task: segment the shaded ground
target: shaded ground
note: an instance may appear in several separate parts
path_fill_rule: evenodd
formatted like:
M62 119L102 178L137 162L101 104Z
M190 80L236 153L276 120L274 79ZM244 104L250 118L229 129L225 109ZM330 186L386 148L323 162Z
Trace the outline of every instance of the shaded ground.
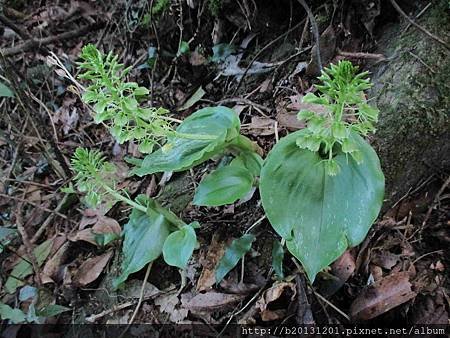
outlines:
M19 301L19 290L25 285L40 287L42 301L67 306L70 310L47 320L51 323L128 323L137 304L145 271L133 274L123 289L112 292L111 282L120 267L120 243L105 247L98 247L89 235L91 227L116 229L127 220L127 207L118 205L105 215L84 208L75 196L61 192L72 176L68 160L77 146L98 148L114 161L123 163L124 156L139 156L135 145L118 146L103 126L94 124L87 109L70 87L71 83L48 65L46 57L50 51L55 53L73 74L77 73L76 62L82 46L91 41L104 50L116 52L126 65L134 66L130 79L153 90L150 100L153 105L169 108L180 119L203 106L221 104L234 108L239 113L245 135L257 142L267 154L278 137L303 126L295 119L302 94L311 88L316 71L311 60L311 47L314 42L304 10L296 1L260 2L243 1L240 5L224 0L219 15L210 9L211 2L201 2L194 8L172 4L163 11L150 14L147 2L104 3L82 2L10 2L3 8L2 49L2 79L15 91L16 99L1 98L0 141L0 221L2 229L19 228L20 235L11 238L1 254L1 301L27 312L31 301ZM196 207L190 204L194 188L204 174L217 165L213 160L190 171L169 177L156 175L140 180L129 178L122 183L134 197L141 192L155 197L187 222L197 220L202 225L198 232L201 247L195 252L187 271L188 284L180 296L175 295L181 281L178 272L159 261L153 265L136 323L197 323L218 324L235 323L252 324L351 323L362 321L371 325L448 324L449 210L448 173L433 168L383 215L373 227L363 244L348 251L310 286L299 266L286 254L284 262L285 280L277 282L271 270L272 243L277 237L263 214L258 192L247 202L222 208ZM348 57L363 67L368 60L377 62L382 59L375 54L354 55L373 52L386 24L399 22L398 14L384 1L374 3L375 8L349 3L335 7L331 1L312 6L323 41L322 58L328 62ZM254 225L257 239L250 255L219 286L213 286L208 279L228 242ZM4 286L21 257L48 240L48 253L38 269L18 279L17 287L8 293ZM230 43L238 47L234 55L240 55L240 62L234 65L210 62L215 44ZM190 54L176 56L181 32L190 45ZM200 86L206 94L189 106L189 100ZM255 61L266 64L268 71L256 74ZM56 36L40 46L37 41L22 46L23 41L37 40ZM58 38L58 34L73 32L70 38Z

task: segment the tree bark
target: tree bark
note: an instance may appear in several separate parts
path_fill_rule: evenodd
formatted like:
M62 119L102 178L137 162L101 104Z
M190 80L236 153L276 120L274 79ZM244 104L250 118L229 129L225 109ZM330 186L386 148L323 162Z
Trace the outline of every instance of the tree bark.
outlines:
M400 16L401 23L387 27L378 43L379 48L378 52L386 55L388 59L371 67L373 87L369 94L370 97L380 110L380 118L373 144L378 152L386 179L386 197L388 206L394 203L425 178L433 173L450 168L450 118L449 114L450 88L450 60L448 50L412 25L405 33L405 28L408 22ZM450 17L447 1L440 0L433 4L417 23L448 43L450 27Z

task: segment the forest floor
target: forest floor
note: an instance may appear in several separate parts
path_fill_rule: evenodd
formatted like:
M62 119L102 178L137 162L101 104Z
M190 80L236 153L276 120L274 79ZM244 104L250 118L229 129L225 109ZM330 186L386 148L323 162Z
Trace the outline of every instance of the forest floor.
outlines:
M296 118L303 94L310 91L317 74L311 61L314 39L305 11L297 1L248 1L236 2L223 0L217 16L212 5L221 1L174 2L160 11L149 12L150 1L81 1L6 1L0 21L2 81L13 91L13 97L0 97L0 272L0 301L4 312L4 304L28 314L27 321L65 324L102 323L114 324L141 323L160 323L208 324L210 336L234 323L266 325L364 323L375 327L383 325L448 324L449 296L450 191L448 173L430 170L429 176L409 188L409 193L386 207L362 244L347 251L311 284L296 261L287 252L284 257L284 280L276 279L272 268L272 243L279 238L264 215L258 191L248 200L224 207L198 207L191 204L195 188L206 173L218 164L211 160L187 172L126 178L120 185L132 195L145 194L153 197L187 222L198 221L202 226L196 231L200 246L187 266L187 285L179 295L180 276L176 268L164 264L161 258L155 261L147 278L145 269L130 276L123 288L113 291L110 284L120 269L120 241L101 247L93 238L93 231L119 230L128 218L129 208L119 203L108 211L86 209L76 195L63 192L71 180L70 158L78 146L99 149L113 162L125 164L124 156L141 156L135 144L118 144L103 125L93 123L89 108L81 100L71 81L48 60L52 52L75 77L81 48L91 42L106 52L113 51L125 65L133 67L128 78L151 90L149 104L170 110L177 119L183 119L202 106L223 105L234 109L240 116L242 133L258 144L266 154L280 137L304 127ZM333 1L315 2L312 8L324 42L321 52L324 64L346 58L364 68L369 63L382 62L383 56L375 53L378 38L385 25L401 20L393 8L382 7L379 13L349 4L333 8ZM217 286L211 278L226 246L253 226L257 239L247 257ZM54 304L42 318L31 312L36 307L43 309ZM17 336L20 327L10 327L9 337Z

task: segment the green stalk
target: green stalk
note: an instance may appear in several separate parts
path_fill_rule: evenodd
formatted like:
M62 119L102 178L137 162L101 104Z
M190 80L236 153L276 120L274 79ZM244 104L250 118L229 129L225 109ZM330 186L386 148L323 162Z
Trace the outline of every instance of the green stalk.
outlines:
M186 225L181 219L169 210L160 206L157 202L150 198L151 207L156 211L163 215L169 222L173 224L179 228L181 228ZM110 194L117 199L147 214L147 207L135 202L132 200L122 195L107 185L101 182L101 186Z

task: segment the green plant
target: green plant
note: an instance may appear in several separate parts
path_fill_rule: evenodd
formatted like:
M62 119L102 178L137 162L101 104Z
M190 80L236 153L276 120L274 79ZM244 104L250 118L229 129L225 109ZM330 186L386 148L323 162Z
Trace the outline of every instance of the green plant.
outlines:
M263 207L270 222L289 250L302 264L312 282L317 273L336 259L348 248L361 243L380 210L384 193L384 178L376 153L362 137L375 130L378 112L365 101L364 91L371 86L366 73L357 74L357 68L347 61L342 61L325 69L320 78L322 84L316 86L320 94L307 94L303 101L324 106L326 113L322 114L313 110L301 111L297 117L306 121L307 128L288 135L274 146L265 161L256 153L257 147L248 139L240 134L240 120L233 111L225 107L207 107L195 112L182 122L167 116L167 110L141 107L141 98L149 92L132 82L124 82L129 69L124 69L110 52L106 57L92 46L83 48L83 62L79 66L86 71L81 77L92 82L82 97L86 102L93 103L97 122L109 122L111 132L121 143L127 141L138 142L143 152L149 152L144 159L130 158L126 160L134 166L131 173L140 176L161 172L187 170L214 157L223 156L221 164L201 181L194 197L194 205L217 206L232 203L247 196L259 185ZM195 229L198 223L186 224L175 215L144 195L132 200L124 191L118 191L113 166L105 161L97 151L77 150L73 162L78 188L84 192L88 203L97 204L107 195L112 202L121 201L133 206L129 221L124 227L123 260L122 274L116 282L117 286L130 275L163 254L166 263L184 269L196 245ZM220 280L230 271L250 248L254 239L253 235L245 235L233 242L225 259L219 264L216 279ZM283 275L282 266L283 248L275 243L273 251L273 265L279 278ZM230 155L233 160L225 160Z
M183 270L191 256L196 245L196 237L194 228L198 228L198 223L186 224L168 209L162 207L155 201L144 195L139 196L133 201L125 191L117 189L116 181L113 176L115 172L115 166L105 160L99 151L79 148L75 151L72 161L72 168L75 173L74 180L79 191L85 193L85 200L91 207L95 207L102 202L108 201L111 205L118 201L126 203L133 208L128 222L124 226L123 235L124 239L122 249L123 258L122 263L122 274L113 282L116 288L127 279L130 274L139 271L147 264L155 260L162 254L167 264L175 266Z
M296 144L301 148L321 153L326 162L327 174L336 175L339 171L339 167L334 157L335 153L340 150L344 153L349 154L358 163L362 162L361 153L356 143L352 138L352 131L365 136L370 132L375 132L374 124L378 119L378 110L372 107L366 102L363 91L371 87L370 80L366 78L367 72L357 74L357 68L348 61L341 61L336 65L332 64L329 68L325 68L319 79L323 84L314 86L322 93L318 95L310 93L304 96L303 102L307 103L320 104L326 108L326 114L320 114L310 110L299 111L298 118L305 121L307 125L306 130L297 137Z
M304 102L320 104L327 108L327 113L323 115L312 111L300 111L299 118L307 121L307 128L290 134L274 146L265 161L261 171L260 190L263 207L269 220L276 231L286 242L287 248L302 264L311 281L315 280L316 274L340 256L347 248L360 244L380 211L384 193L384 178L377 155L368 143L362 137L375 130L373 123L377 121L378 110L369 106L365 99L363 91L371 86L366 73L357 74L357 68L347 61L343 61L324 70L320 79L323 83L315 87L322 93L318 95L309 94L304 97Z
M83 72L79 77L90 82L82 96L83 101L94 105L94 118L97 123L107 123L111 133L120 144L127 141L139 143L139 151L150 153L143 160L131 158L127 161L135 166L130 173L140 176L166 171L183 171L191 168L217 155L232 154L235 158L228 167L237 172L238 180L230 187L231 174L227 172L222 176L219 171L212 173L216 185L211 187L211 179L200 185L198 196L204 194L206 188L215 190L206 194L206 198L198 197L196 201L201 205L212 205L211 198L215 199L217 205L233 202L247 194L259 173L263 161L255 152L256 146L249 140L240 134L240 122L237 116L232 110L225 107L210 107L199 110L182 121L167 116L168 110L142 107L143 100L148 93L147 89L132 82L126 82L126 77L130 69L117 62L118 58L111 53L105 56L92 45L87 45L82 49L80 68ZM139 196L134 200L123 190L118 189L118 180L116 166L106 161L99 151L78 148L72 159L72 165L78 190L84 194L84 201L93 208L103 202L111 206L118 201L126 203L133 208L128 222L124 226L122 274L115 280L115 286L120 285L132 273L138 271L162 254L167 264L184 269L196 245L195 229L199 223L186 224L175 215L146 196ZM220 200L222 190L229 188L230 192L225 199ZM242 188L240 178L245 178L247 185ZM173 127L173 123L178 123L177 128Z
M95 113L94 117L95 123L108 123L110 132L120 144L129 141L137 142L142 153L151 153L156 145L163 145L167 137L173 137L191 139L214 140L215 136L204 134L192 134L188 132L184 133L174 130L171 124L182 122L167 115L168 111L162 108L142 107L141 103L149 93L147 88L138 86L136 82L126 82L126 76L132 68L126 68L118 62L118 57L110 53L104 55L93 45L86 45L82 50L81 57L83 62L79 63L79 67L83 72L78 78L92 82L86 89L82 96L84 103L94 104L93 108Z

